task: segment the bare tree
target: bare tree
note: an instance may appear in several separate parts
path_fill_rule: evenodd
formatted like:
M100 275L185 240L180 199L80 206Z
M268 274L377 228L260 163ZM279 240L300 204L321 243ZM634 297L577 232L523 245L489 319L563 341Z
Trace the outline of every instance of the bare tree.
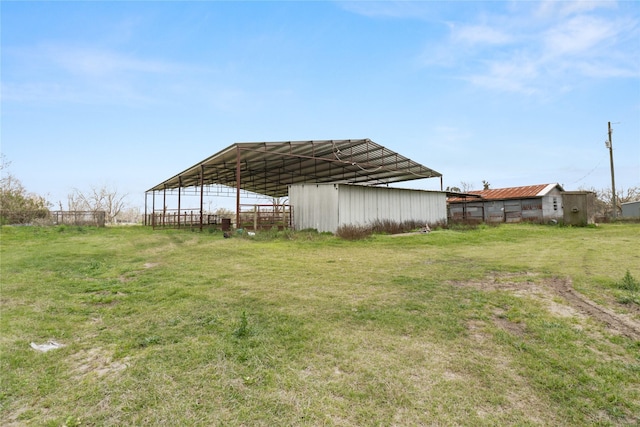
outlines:
M588 188L581 187L579 191L588 191L594 193L596 198L595 207L596 215L603 216L612 216L612 205L613 201L611 188L595 189L594 187ZM636 201L640 200L640 187L630 187L626 189L622 188L616 189L616 206L617 214L621 214L621 203Z
M471 191L473 188L473 184L468 182L461 181L460 183L462 192L466 192L464 193Z
M125 199L128 194L119 194L117 189L104 186L98 188L92 186L88 192L83 192L76 188L74 188L72 193L68 197L68 202L69 210L88 211L96 212L100 211L104 211L106 215L106 221L109 223L114 223L117 217L123 210L126 206Z
M459 188L458 186L448 187L447 186L446 191L462 193L466 193L472 190L472 184L467 182L462 181L461 180Z

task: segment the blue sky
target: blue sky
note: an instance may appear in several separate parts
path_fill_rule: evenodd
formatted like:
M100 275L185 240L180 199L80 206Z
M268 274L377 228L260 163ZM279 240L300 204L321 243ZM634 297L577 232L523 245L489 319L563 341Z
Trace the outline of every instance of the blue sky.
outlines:
M613 142L617 189L640 186L640 1L573 2L390 2L56 2L1 2L1 151L11 163L10 171L31 191L45 195L57 206L72 190L107 185L129 195L129 204L143 206L145 190L235 142L367 138L442 173L445 186L460 186L463 182L478 190L485 179L494 188L557 182L568 190L611 187L609 153L605 146L608 121L614 124ZM432 179L406 185L413 188L440 189L440 180Z

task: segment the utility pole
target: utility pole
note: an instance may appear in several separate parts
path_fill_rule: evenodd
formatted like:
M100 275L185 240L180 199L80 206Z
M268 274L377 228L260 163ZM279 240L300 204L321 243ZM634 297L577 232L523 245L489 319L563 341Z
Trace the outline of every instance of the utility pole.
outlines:
M612 133L611 122L608 122L608 141L605 142L606 147L609 149L610 159L611 178L612 184L612 201L613 209L612 216L614 220L617 218L617 213L616 192L615 188L614 167L613 155L612 140Z

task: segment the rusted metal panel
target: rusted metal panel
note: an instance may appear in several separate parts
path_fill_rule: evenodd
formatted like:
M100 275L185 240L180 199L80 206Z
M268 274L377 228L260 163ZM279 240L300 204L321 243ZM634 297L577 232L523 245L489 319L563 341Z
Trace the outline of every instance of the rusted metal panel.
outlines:
M484 200L495 200L524 199L542 197L553 193L560 194L563 190L561 186L557 184L541 184L537 185L525 186L471 191L466 192L469 194L479 196ZM449 203L456 203L463 202L465 199L457 197L449 198Z
M520 200L510 200L504 202L504 214L505 222L509 223L520 222L522 219L522 204Z
M484 211L483 220L489 222L518 222L523 221L540 222L562 219L562 194L564 194L562 187L557 184L543 184L530 186L483 190L467 192L481 197L481 201L477 202L482 204ZM463 210L462 218L466 219L470 218L470 214L467 210L471 204L470 198L452 197L448 200L451 219L459 218ZM464 206L461 210L458 206Z
M495 201L491 202L485 203L485 221L493 223L500 222L504 222L504 202L500 201Z

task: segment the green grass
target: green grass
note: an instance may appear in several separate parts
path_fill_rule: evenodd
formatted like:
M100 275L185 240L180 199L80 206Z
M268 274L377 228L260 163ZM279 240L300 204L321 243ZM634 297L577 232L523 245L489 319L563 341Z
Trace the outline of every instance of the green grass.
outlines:
M640 321L638 301L620 301L621 284L640 279L640 224L613 224L584 228L556 227L522 224L395 237L378 235L355 242L312 232L272 232L250 238L223 239L221 234L144 228L2 227L0 250L1 297L0 338L0 425L258 425L347 426L380 425L631 425L640 424L640 342L614 332L596 320L576 311L563 314L551 308L568 307L563 299L545 292L544 282L553 277L570 278L579 292L615 313L636 322ZM66 346L43 354L28 345L50 340Z

